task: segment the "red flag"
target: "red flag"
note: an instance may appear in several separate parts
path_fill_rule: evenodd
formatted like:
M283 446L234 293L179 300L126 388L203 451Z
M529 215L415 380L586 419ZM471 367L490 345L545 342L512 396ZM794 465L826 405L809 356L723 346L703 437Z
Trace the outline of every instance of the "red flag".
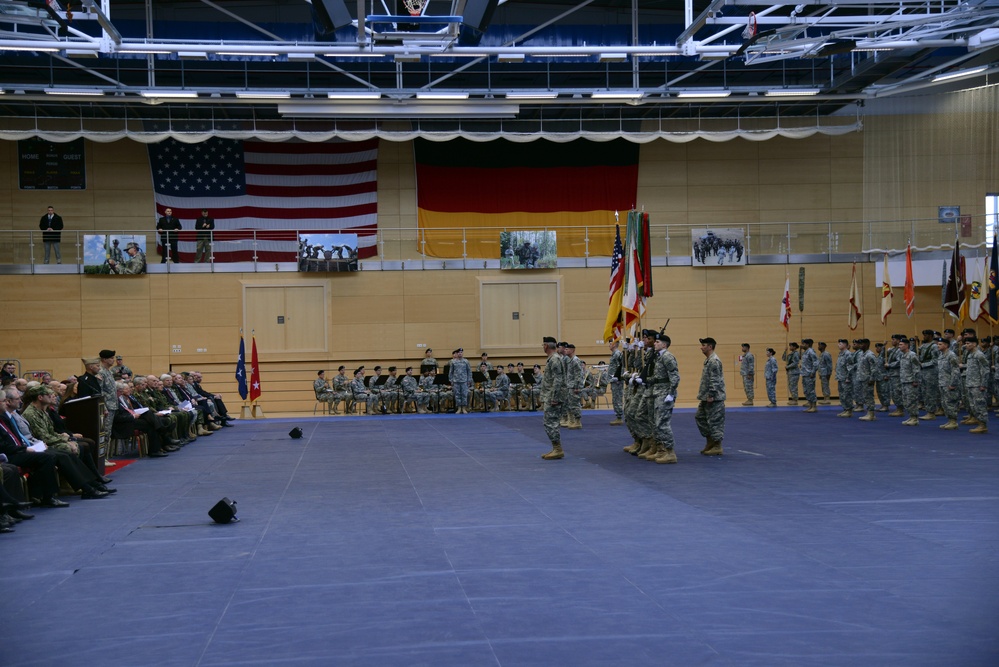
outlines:
M859 294L856 277L856 263L854 261L850 292L850 307L848 321L849 329L855 330L861 317L861 312L858 304Z
M250 385L249 396L251 402L259 398L261 394L260 375L255 335L252 340L251 362L250 373Z
M782 326L787 330L789 329L789 322L791 315L790 290L789 276L787 276L782 298L779 319Z
M890 281L888 266L888 256L885 252L883 263L883 278L882 293L881 316L882 324L886 324L887 316L892 313L893 297L893 293Z
M914 302L915 298L913 272L911 249L911 243L907 246L906 257L906 274L904 290L904 297L905 309L907 317L911 318L914 311Z

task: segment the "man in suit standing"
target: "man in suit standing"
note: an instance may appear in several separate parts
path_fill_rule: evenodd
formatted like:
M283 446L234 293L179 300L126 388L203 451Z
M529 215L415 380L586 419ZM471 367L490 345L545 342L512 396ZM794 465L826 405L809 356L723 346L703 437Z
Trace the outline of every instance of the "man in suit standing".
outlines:
M178 232L183 228L178 218L174 216L171 208L166 208L164 216L160 217L157 223L156 228L159 234L159 239L162 250L161 259L161 263L165 263L168 259L175 263L180 263L179 246L179 236Z
M61 253L60 249L61 235L61 231L64 227L63 218L54 212L54 207L48 206L46 214L42 216L39 223L39 227L42 231L42 237L44 248L44 263L49 265L50 257L50 253L53 249L56 257L57 264L61 264Z
M202 209L201 216L195 221L195 228L197 231L197 248L195 262L211 261L211 248L213 233L215 226L215 222L213 218L209 216L207 209Z

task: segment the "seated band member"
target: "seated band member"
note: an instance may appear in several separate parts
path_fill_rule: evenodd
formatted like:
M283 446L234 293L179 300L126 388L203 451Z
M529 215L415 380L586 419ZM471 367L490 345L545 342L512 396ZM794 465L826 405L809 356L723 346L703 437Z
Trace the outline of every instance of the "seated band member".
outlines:
M358 368L354 373L354 378L350 384L350 390L355 404L365 404L367 407L365 414L373 414L373 406L377 399L374 395L368 393L364 384L364 373L363 368Z

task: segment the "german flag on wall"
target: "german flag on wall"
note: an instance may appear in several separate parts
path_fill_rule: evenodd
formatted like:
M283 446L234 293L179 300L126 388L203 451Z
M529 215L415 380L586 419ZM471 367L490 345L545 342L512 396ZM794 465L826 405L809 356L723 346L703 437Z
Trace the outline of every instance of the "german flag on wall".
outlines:
M561 143L539 140L522 144L500 139L481 143L461 138L442 143L416 138L415 147L419 224L426 237L426 255L446 258L463 257L462 227L465 231L468 257L499 258L499 231L555 229L560 257L584 257L589 236L589 255L611 255L614 242L614 212L634 208L637 192L639 145L622 139L602 143L583 140Z

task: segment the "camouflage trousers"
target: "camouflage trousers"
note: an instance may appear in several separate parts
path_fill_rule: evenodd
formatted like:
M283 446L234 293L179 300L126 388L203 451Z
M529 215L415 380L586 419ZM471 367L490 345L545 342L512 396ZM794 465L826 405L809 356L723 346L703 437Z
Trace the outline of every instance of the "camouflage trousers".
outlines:
M625 408L624 417L630 431L637 440L653 436L653 424L649 414L650 401L646 399L646 389L640 388L633 391L631 398Z
M789 373L787 377L788 393L788 400L797 400L799 391L799 373Z
M931 414L936 412L940 407L940 390L938 382L938 374L935 368L926 367L922 369L921 392L921 399L925 410Z
M821 386L822 394L824 400L828 401L831 396L830 381L830 376L826 375L820 375Z
M852 411L854 406L852 383L842 380L837 380L837 390L840 404L844 411Z
M988 420L987 397L987 391L977 387L967 387L967 402L968 410L971 416L983 424L987 425Z
M467 382L455 382L452 387L455 405L457 407L468 407L469 403L469 386Z
M654 438L657 443L663 445L667 450L672 450L675 444L671 421L675 402L664 403L665 394L654 397L654 412L655 416L654 431Z
M918 417L918 407L920 390L918 385L915 386L911 383L900 383L900 406L907 416L911 418Z
M720 443L724 439L725 416L725 401L716 401L710 402L704 401L700 401L695 416L695 422L701 435L707 438L710 438Z
M560 442L560 423L563 412L565 408L565 403L561 402L556 405L552 405L549 401L544 406L543 423L546 434L552 443L556 443Z
M803 374L801 377L802 385L806 400L809 403L815 403L817 399L815 387L815 374Z
M881 406L886 408L891 404L892 400L891 387L889 381L886 379L876 381L876 386L878 398Z
M891 399L898 409L902 409L902 405L901 401L903 400L901 389L901 384L900 375L897 373L889 373L888 381L889 383Z
M854 401L856 405L855 409L861 409L865 411L873 411L875 407L874 391L875 387L875 382L854 382Z
M623 390L622 383L619 381L611 383L612 404L616 418L620 419L623 415Z
M745 393L748 400L754 400L754 378L747 375L742 377Z
M772 379L766 379L766 390L769 402L772 403L776 403L776 378Z
M960 401L960 390L956 387L952 389L948 386L939 387L940 405L944 412L946 417L951 420L956 420L958 416Z
M581 393L575 393L574 391L570 391L568 395L567 410L570 418L578 420L581 418Z

